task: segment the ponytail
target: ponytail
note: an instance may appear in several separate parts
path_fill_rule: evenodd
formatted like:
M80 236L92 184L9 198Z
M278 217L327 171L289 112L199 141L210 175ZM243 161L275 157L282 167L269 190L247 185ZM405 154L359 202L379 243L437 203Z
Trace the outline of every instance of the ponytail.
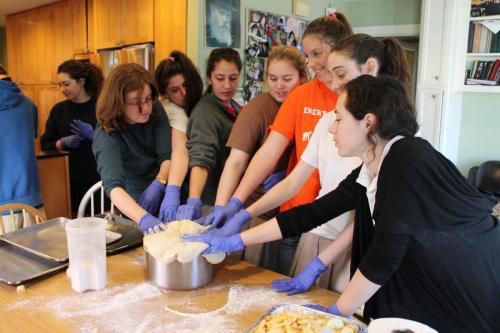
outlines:
M395 39L390 37L379 40L366 34L356 34L351 36L347 37L340 41L333 47L332 52L339 52L356 61L357 65L362 65L370 58L375 58L379 65L379 70L378 75L385 75L390 76L400 81L409 92L411 85L406 59L402 48L399 42Z
M411 84L410 75L408 71L408 67L404 52L399 41L391 37L381 39L384 47L384 60L381 64L380 73L391 76L400 81L407 90L410 90Z
M319 36L324 43L328 44L332 47L340 40L345 37L352 35L353 31L351 26L344 14L339 12L335 12L318 18L314 20L309 24L304 32L303 37L310 35L315 35Z

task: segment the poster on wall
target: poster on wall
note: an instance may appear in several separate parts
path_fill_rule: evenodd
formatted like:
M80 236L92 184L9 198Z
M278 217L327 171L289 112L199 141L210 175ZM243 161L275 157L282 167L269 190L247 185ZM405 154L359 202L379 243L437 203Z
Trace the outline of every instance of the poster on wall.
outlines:
M264 89L264 77L265 61L273 47L279 45L291 45L301 49L300 40L308 22L295 18L247 8L246 42L245 51L245 59L243 93L245 102L262 93Z
M205 0L205 47L221 47L240 48L240 0Z

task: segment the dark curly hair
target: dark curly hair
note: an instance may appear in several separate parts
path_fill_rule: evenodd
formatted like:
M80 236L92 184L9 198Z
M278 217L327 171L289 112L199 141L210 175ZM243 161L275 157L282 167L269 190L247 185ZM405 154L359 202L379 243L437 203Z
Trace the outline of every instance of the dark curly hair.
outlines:
M88 95L96 99L99 95L104 79L102 71L96 66L88 62L85 62L71 59L65 61L58 66L57 73L65 73L69 75L73 80L78 80L82 78L85 80L84 87L85 90Z
M376 145L375 135L388 141L398 135L409 137L414 137L419 127L416 118L416 111L409 97L406 89L401 82L391 77L383 75L378 77L374 77L370 75L361 75L346 84L343 91L346 95L345 106L355 119L362 120L366 114L370 113L374 114L377 120L369 135L373 145Z
M189 116L192 110L201 97L203 92L203 83L197 68L185 54L179 51L172 51L168 58L162 60L158 65L155 72L155 78L160 95L165 96L166 94L166 89L169 83L170 78L181 73L184 76L186 89L186 114Z

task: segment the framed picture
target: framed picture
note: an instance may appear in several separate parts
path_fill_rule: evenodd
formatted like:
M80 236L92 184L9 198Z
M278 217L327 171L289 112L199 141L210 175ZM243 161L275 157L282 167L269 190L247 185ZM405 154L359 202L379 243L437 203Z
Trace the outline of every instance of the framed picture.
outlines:
M240 0L205 0L205 47L221 47L240 48Z

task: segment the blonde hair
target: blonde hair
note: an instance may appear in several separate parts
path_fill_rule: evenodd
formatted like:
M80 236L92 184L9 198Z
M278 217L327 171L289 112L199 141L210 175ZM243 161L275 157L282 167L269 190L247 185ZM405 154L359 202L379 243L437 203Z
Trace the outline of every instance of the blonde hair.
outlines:
M306 59L296 47L289 45L282 45L280 46L274 46L267 60L265 71L265 80L267 80L269 66L272 62L276 61L285 60L290 62L295 68L299 73L300 78L308 78L308 73L307 68Z

